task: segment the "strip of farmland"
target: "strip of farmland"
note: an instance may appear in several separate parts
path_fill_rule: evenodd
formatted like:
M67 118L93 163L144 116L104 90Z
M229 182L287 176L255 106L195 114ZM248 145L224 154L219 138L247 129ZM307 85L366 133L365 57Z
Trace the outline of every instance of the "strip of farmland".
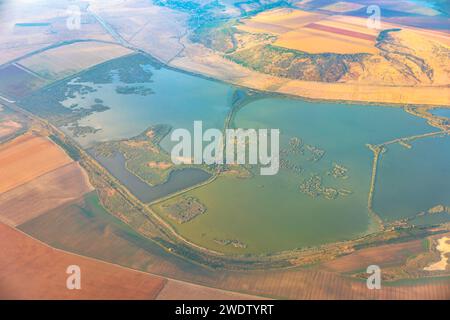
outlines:
M312 29L333 33L361 39L371 41L375 41L377 37L372 35L362 33L333 27L329 26L322 25L314 23L309 24L304 27L307 28Z

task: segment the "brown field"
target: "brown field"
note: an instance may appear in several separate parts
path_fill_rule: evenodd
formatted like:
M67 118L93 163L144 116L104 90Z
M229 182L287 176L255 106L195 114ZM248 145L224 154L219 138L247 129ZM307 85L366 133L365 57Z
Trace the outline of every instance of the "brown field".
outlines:
M212 270L171 255L150 241L139 240L129 235L114 224L96 217L88 217L72 205L71 209L59 208L19 226L20 229L56 247L105 260L163 276L215 288L258 296L278 298L302 299L450 299L450 279L446 279L400 285L386 285L380 290L368 290L364 281L356 280L319 266L286 270L279 270L244 272L231 272L220 270ZM161 298L179 297L184 291L188 296L196 297L189 288L178 290L176 284L170 284L166 290L161 291ZM198 298L202 298L207 289L198 292ZM392 257L384 256L389 261ZM393 251L394 256L399 251ZM415 250L412 245L411 252Z
M168 281L157 297L158 300L227 300L246 300L263 299L258 297L238 293L234 292L221 290L189 283L173 280L168 280Z
M360 19L364 21L356 20L357 24L353 21L358 18L353 18L343 21L335 16L316 21L316 22L307 24L302 27L281 36L274 44L284 47L312 53L322 53L326 52L341 53L377 53L378 49L375 47L376 39L378 32L370 29L362 25L362 22L366 23L365 19Z
M378 34L380 30L375 29L371 29L367 27L367 20L364 18L350 16L342 15L331 15L320 21L320 23L326 24L343 28L348 28L351 30L355 30L363 33L374 34ZM388 24L381 21L381 29L388 29L392 28L399 27L398 25Z
M86 193L93 190L92 186L90 185L86 174L77 162L73 162L42 175L30 181L4 193L0 194L0 220L10 225L16 226L32 219L48 211L66 203L77 199Z
M313 29L331 33L343 35L351 37L374 42L376 40L376 36L367 34L339 28L329 26L321 24L316 23L312 23L305 26L305 28Z
M2 169L0 172L0 194L30 181L37 177L49 172L73 161L57 146L49 140L45 138L36 136L29 134L25 134L1 146L0 147L0 166Z
M70 204L59 207L18 227L23 231L33 236L37 235L46 242L63 250L67 250L90 257L96 258L135 269L148 272L165 270L170 272L156 272L162 275L175 275L170 271L178 269L187 275L191 272L195 274L202 272L206 275L211 272L167 253L151 241L142 242L130 235L125 231L113 224L108 223L110 218L102 217L94 218L81 209L83 205L81 201L77 204ZM164 286L159 287L158 299L185 299L189 300L202 299L256 299L257 297L205 287L171 279L167 279ZM3 259L0 254L0 268ZM137 284L131 282L130 287ZM1 274L0 276L0 290L1 288ZM141 297L128 297L134 299ZM136 288L141 288L138 284Z
M2 245L0 252L0 299L155 299L166 283L165 279L107 263L94 260L54 249L10 227L0 223L0 241ZM81 290L68 290L66 286L67 277L66 270L69 265L76 265L80 267L81 273Z
M126 266L148 272L170 270L180 268L188 274L190 270L195 273L205 270L205 269L187 262L168 253L152 241L144 241L129 235L129 229L122 228L120 224L112 223L111 220L118 221L111 216L88 215L83 209L85 206L81 200L77 203L67 204L54 209L17 227L28 234L45 242L54 247ZM163 272L154 272L163 275L170 275Z
M80 42L62 46L39 53L19 61L20 65L24 66L43 77L53 81L79 72L100 63L132 53L131 50L119 45L97 42Z

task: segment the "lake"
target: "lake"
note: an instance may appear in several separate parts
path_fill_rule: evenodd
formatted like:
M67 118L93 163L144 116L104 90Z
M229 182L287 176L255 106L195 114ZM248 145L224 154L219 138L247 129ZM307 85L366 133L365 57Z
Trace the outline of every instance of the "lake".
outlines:
M309 102L293 99L269 98L250 103L237 113L233 125L242 128L280 128L282 150L287 148L292 137L300 138L304 144L312 145L325 151L323 158L316 162L308 160L309 155L289 155L289 162L303 168L300 174L284 167L276 176L261 176L254 169L254 177L249 179L222 177L207 185L187 193L197 198L207 207L207 213L181 225L171 221L172 225L184 236L207 247L231 253L241 252L264 253L317 245L354 238L375 231L375 226L368 214L367 205L373 155L365 144L378 144L393 138L434 131L424 120L410 115L398 108L336 104L330 103ZM300 192L300 185L314 175L320 176L324 187L352 191L348 195L330 199L323 197L314 197ZM336 178L328 174L334 163L343 166L348 170L346 179ZM217 244L217 239L236 239L247 245L245 249ZM154 208L164 216L161 203Z
M99 142L129 138L139 134L149 127L156 124L167 124L175 128L184 128L192 130L194 120L202 120L204 128L223 128L225 118L229 111L231 98L234 88L226 85L166 69L156 69L149 65L147 66L152 72L151 82L134 84L152 89L153 93L148 95L130 94L120 94L116 92L116 87L128 85L114 78L113 83L105 84L81 83L97 90L89 93L76 93L73 98L67 98L61 103L66 107L77 104L79 108L86 107L95 104L95 99L101 99L103 104L111 109L101 112L94 113L78 121L79 126L89 126L100 130L93 134L73 138L83 146L88 148ZM170 150L172 144L168 137L161 142L163 149ZM71 131L66 128L64 132L73 136Z
M210 183L190 191L186 194L196 198L207 208L205 213L186 223L179 224L166 216L162 207L166 202L155 205L154 209L182 235L197 244L228 253L267 253L306 247L355 238L376 231L376 225L368 213L367 206L371 175L373 154L365 144L379 144L396 138L436 131L423 120L405 112L401 108L306 101L299 99L268 96L245 105L235 115L231 125L237 128L271 128L280 130L284 165L276 176L260 176L258 167L251 168L254 177L244 178L221 176ZM109 84L86 84L97 90L64 99L63 105L89 106L99 99L111 109L102 112L94 113L80 120L78 125L98 128L98 132L81 137L73 137L87 149L99 142L135 137L153 124L168 124L175 128L192 129L194 120L202 120L204 128L223 128L225 119L231 110L232 97L236 87L163 68L155 69L150 66L152 72L151 81L141 84L154 92L148 95L117 93L116 88L125 84L116 79ZM420 161L411 164L410 171L416 174L395 184L385 176L392 175L383 167L391 162L404 161L396 155L389 159L389 150L380 163L380 178L376 185L374 208L386 222L422 210L423 205L409 200L418 195L402 188L401 184L422 181L428 173L420 169ZM145 203L208 180L210 175L204 171L192 168L174 171L164 185L150 186L125 169L123 155L117 154L110 158L97 159ZM402 213L390 208L409 201L409 208ZM160 142L164 150L170 151L172 144L167 136ZM301 150L289 151L294 140L301 141ZM237 240L246 246L223 245L229 240ZM436 202L430 192L423 195L432 203ZM346 174L340 175L332 172L337 168L343 168ZM314 161L315 152L324 153ZM431 153L440 147L429 146ZM312 191L304 191L316 183ZM383 190L393 194L387 198Z
M391 220L413 216L438 205L450 206L450 136L443 137L437 136L418 140L411 143L411 150L398 144L388 146L388 150L383 156L379 174L378 186L375 191L374 208L384 219ZM423 225L427 221L431 223L438 221L445 217L447 222L450 217L449 213L430 215L419 219Z
M443 109L437 108L439 109L432 109L430 112L434 115L442 117L445 117L450 119L450 109L448 108Z

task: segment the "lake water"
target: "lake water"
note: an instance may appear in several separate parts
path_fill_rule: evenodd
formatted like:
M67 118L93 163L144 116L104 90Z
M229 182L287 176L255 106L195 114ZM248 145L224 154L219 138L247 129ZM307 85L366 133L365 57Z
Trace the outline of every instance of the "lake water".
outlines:
M378 178L378 185L375 192L374 203L374 208L385 220L392 220L400 218L411 217L438 205L450 206L450 136L438 137L420 139L411 143L413 148L409 149L397 144L388 146L388 150L383 156ZM450 221L450 214L444 214L420 219L423 223L427 220L432 223L444 218Z
M83 147L90 147L97 142L129 138L140 134L151 125L160 124L167 124L175 128L185 128L192 131L194 120L202 120L204 128L223 128L225 118L230 109L230 102L233 88L226 85L166 69L157 70L148 65L153 74L151 83L136 84L152 89L154 93L146 96L135 94L117 94L116 88L125 84L117 80L113 83L97 85L90 83L84 83L94 88L98 91L82 95L77 93L74 98L68 98L62 103L67 107L73 104L77 104L81 107L88 107L95 103L95 99L101 99L110 109L103 112L95 113L80 120L79 126L89 126L101 130L93 134L89 134L84 137L74 137ZM172 144L168 136L160 143L164 149L169 150ZM70 134L69 130L64 130Z
M125 157L120 153L117 152L109 157L98 155L94 156L113 176L119 180L137 197L143 202L151 202L164 197L205 181L211 177L211 174L203 170L195 168L184 168L179 170L175 170L170 173L166 182L155 186L151 186L126 169L125 163L126 161Z
M303 172L299 174L283 168L276 176L261 176L257 174L251 179L242 179L230 177L219 178L206 186L190 191L189 195L197 197L208 209L207 213L187 223L180 225L172 222L173 226L182 234L198 243L213 249L231 252L248 252L263 253L316 245L353 238L374 230L374 225L368 215L367 204L371 173L373 154L366 146L367 143L376 144L398 137L433 131L424 120L412 116L397 108L319 103L291 99L269 98L250 103L238 112L234 121L234 126L246 128L280 128L282 148L286 148L291 137L299 137L306 143L325 150L325 155L320 161L311 162L304 156L291 156L290 161L303 168ZM299 185L313 174L321 175L323 186L353 191L350 195L332 200L321 197L314 198L300 192ZM343 180L326 174L336 162L348 169L348 178ZM248 245L245 250L217 244L214 239L236 239ZM156 209L163 213L160 204Z
M450 109L448 108L444 109L435 109L431 110L431 113L434 115L442 117L445 117L450 119Z

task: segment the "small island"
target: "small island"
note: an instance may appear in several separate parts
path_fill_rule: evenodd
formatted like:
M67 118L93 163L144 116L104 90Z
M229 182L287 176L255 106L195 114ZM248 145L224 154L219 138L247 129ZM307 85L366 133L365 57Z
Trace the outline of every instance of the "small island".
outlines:
M184 196L176 202L172 204L163 205L162 207L169 217L174 220L180 224L188 222L195 218L199 215L206 213L206 208L197 198L188 196Z

